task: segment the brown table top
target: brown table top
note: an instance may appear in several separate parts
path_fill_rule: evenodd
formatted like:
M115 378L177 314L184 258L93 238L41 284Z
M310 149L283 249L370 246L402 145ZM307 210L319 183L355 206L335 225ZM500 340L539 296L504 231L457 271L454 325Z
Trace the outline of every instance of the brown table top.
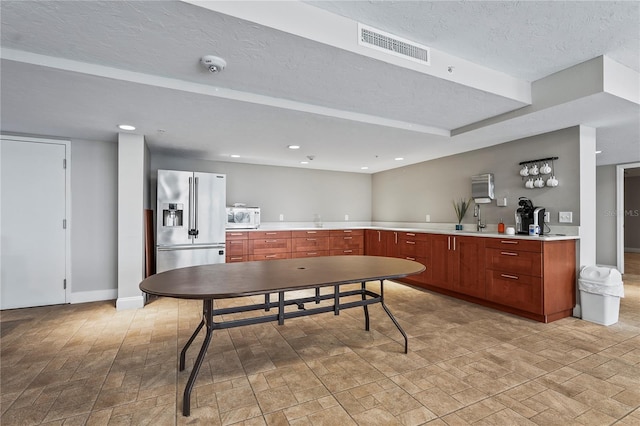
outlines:
M150 276L141 282L139 287L143 292L154 295L188 299L216 299L237 297L260 294L366 281L399 278L420 273L425 270L425 266L417 262L403 259L373 256L359 256L349 255L246 262L216 264L196 266L176 269Z

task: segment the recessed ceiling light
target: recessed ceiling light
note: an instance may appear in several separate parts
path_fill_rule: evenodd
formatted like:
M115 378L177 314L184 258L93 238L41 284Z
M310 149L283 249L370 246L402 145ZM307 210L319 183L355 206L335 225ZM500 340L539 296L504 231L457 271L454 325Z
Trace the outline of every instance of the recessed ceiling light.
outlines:
M230 157L235 158L240 158L240 155L236 154L231 154Z
M309 164L309 162L307 161L301 161L300 164Z
M136 127L132 125L125 124L122 124L118 125L118 128L122 129L120 130L132 131L136 129Z
M362 169L360 170L366 170L370 169L366 166L364 166L360 168Z
M404 158L402 157L396 157L395 160L398 161L404 160Z
M288 145L288 148L294 150L298 149L301 147L298 145Z
M601 150L597 150L596 149L595 154L600 154L603 152Z

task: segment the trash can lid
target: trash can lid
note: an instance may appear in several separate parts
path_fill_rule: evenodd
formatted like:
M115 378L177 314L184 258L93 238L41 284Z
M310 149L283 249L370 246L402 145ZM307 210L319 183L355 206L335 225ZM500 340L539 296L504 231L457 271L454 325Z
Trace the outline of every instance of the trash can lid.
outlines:
M580 279L582 280L607 286L607 285L616 286L622 284L622 277L620 273L616 268L597 265L587 266L582 269L580 275Z

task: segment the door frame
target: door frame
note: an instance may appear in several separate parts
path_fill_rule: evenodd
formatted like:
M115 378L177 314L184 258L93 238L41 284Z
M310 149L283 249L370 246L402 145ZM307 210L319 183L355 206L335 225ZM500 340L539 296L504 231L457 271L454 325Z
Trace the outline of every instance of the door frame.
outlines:
M70 180L71 172L71 144L70 140L19 136L8 134L0 134L0 140L7 140L20 142L41 143L64 145L65 149L65 157L66 161L65 174L65 215L66 221L65 244L65 277L66 281L65 296L65 303L70 303L71 297L72 280L71 267L71 231L72 227L71 208L71 184Z
M633 163L621 164L616 166L616 229L617 265L617 269L624 275L624 228L625 216L624 193L624 173L626 169L635 168L640 168L640 162Z

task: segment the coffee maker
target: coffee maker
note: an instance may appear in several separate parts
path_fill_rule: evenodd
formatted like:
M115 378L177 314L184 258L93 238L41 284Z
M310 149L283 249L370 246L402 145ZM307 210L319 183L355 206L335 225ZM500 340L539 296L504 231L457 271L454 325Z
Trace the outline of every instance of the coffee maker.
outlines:
M519 197L519 207L516 211L515 215L516 233L519 234L529 234L529 225L537 225L539 230L539 235L543 235L544 231L544 224L545 208L541 207L534 207L532 201L525 197Z

